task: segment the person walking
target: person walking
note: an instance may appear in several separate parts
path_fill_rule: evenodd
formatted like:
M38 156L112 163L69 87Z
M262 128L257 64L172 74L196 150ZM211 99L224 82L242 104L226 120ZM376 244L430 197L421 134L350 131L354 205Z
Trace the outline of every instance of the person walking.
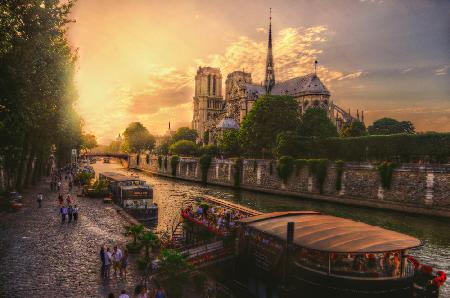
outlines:
M73 207L70 205L69 204L68 211L68 223L71 223L73 218Z
M110 272L112 257L112 253L111 253L109 248L107 248L105 254L105 278L109 278L110 276Z
M128 259L128 251L129 250L125 249L123 254L121 262L121 266L120 275L126 278L127 273Z
M117 277L117 271L121 272L121 267L122 263L121 262L123 255L122 251L116 246L114 246L112 257L113 256L114 277Z
M68 212L66 207L64 206L63 205L60 209L61 219L62 223L64 223L66 219L67 213Z
M72 201L72 199L70 195L71 194L67 194L66 201L68 205L71 205Z
M62 186L61 181L58 181L57 186L57 190L60 191L61 189L61 184Z
M37 195L38 208L41 208L42 207L43 195L44 194L40 193Z
M77 205L74 205L73 212L73 218L74 222L77 222L78 218L78 209Z
M124 290L121 290L121 295L120 293L119 298L130 298L128 294L127 295L126 290L122 289Z
M69 187L69 191L72 191L73 185L72 181L70 179L69 181L69 185L68 183Z
M60 206L62 206L64 202L64 200L62 195L61 192L58 196L58 201Z
M106 267L106 252L104 246L101 246L100 253L100 259L102 264L101 267L101 276L104 277L105 277Z

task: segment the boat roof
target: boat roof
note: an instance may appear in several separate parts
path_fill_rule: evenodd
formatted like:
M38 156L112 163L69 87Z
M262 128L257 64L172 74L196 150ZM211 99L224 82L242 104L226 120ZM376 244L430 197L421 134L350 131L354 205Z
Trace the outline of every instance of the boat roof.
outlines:
M413 237L400 233L348 219L315 213L274 212L241 220L242 223L252 228L271 235L286 241L287 227L287 222L294 222L294 243L299 246L315 250L328 252L355 253L383 252L403 250L416 247L421 245L421 241Z
M128 181L143 181L134 177L124 175L119 173L113 172L102 172L100 174L112 180L121 182Z

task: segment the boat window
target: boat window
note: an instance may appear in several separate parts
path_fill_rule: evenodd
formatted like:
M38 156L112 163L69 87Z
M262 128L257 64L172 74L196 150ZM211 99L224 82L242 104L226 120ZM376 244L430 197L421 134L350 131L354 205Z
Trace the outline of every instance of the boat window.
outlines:
M328 257L328 253L304 248L300 248L297 252L296 259L299 264L312 269L317 270L324 272L328 272L328 268L329 262Z
M401 252L387 252L385 253L366 253L362 254L340 253L330 253L331 274L361 277L396 277L400 276L401 270Z

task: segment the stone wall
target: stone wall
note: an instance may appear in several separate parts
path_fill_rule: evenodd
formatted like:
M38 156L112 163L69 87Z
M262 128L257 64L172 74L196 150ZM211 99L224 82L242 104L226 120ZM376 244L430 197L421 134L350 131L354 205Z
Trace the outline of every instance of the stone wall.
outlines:
M297 170L296 168L285 184L278 176L275 160L244 159L239 182L241 188L276 194L290 195L354 205L359 205L431 215L450 217L450 165L429 165L405 164L395 169L390 189L385 189L381 186L379 173L376 165L365 163L356 164L352 163L345 164L342 178L341 191L336 190L337 171L333 163L328 166L322 194L320 192L316 177L309 170L307 165ZM208 183L229 186L235 186L236 159L213 159L208 171ZM151 156L141 155L137 165L136 156L130 156L130 166L156 174L167 176L171 176L170 157L167 157L167 169L165 169L163 156L162 168L158 166L158 156ZM201 181L201 169L197 158L188 158L182 157L177 168L177 178L194 181Z

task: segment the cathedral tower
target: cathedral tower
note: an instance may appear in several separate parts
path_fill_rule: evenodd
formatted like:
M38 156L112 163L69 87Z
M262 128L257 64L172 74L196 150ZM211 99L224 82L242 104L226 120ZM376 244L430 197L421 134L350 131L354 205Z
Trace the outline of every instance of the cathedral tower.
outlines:
M216 115L223 109L224 103L222 96L222 76L219 68L205 67L199 67L195 79L195 95L193 99L194 105L192 128L196 130L199 135L199 139L203 139L203 135L207 129L207 122L215 118Z
M273 87L274 87L275 83L274 63L273 63L272 42L271 21L271 8L270 8L269 29L268 45L268 49L266 61L265 82L264 86L267 94L270 94Z

